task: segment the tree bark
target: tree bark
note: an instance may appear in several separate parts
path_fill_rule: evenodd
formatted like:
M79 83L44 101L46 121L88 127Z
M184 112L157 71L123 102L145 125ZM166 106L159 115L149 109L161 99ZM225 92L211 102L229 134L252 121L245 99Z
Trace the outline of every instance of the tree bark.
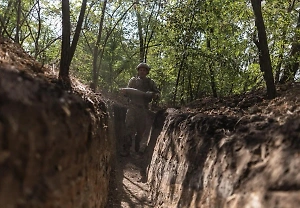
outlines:
M71 84L69 76L69 64L70 41L70 9L69 0L62 0L62 37L61 54L60 65L59 78L60 84L61 84L66 88L71 88Z
M16 11L17 13L16 18L17 16L16 25L16 31L15 35L14 42L19 43L20 43L20 38L19 34L20 32L21 16L21 11L22 13L21 8L22 10L21 5L21 0L17 0L16 3L16 9L17 7Z
M102 35L103 25L105 14L106 7L107 1L108 0L104 0L102 8L101 16L99 24L99 28L98 33L97 40L94 46L93 55L93 67L92 80L93 80L90 86L93 91L95 92L97 88L98 82L98 59L100 43Z
M140 62L145 62L145 51L144 42L142 26L142 18L139 11L138 10L137 8L136 10L136 14L137 18L138 28L139 42ZM137 0L137 5L139 5L139 1Z
M267 37L265 27L261 10L261 0L251 0L251 2L253 9L255 17L255 21L258 32L258 40L257 45L259 52L260 64L260 68L263 73L263 76L266 83L267 90L267 94L268 98L272 99L276 97L276 90L274 82L273 74L272 69L270 57L267 41Z
M83 0L82 2L80 14L78 19L77 24L73 38L70 50L69 65L70 65L74 55L79 39L79 38L81 31L82 26L85 14L87 2L87 0Z
M70 65L75 52L81 30L82 25L85 13L87 0L83 0L82 3L81 9L76 28L72 43L72 45L70 44L71 36L70 10L69 0L62 0L62 36L61 57L60 63L59 80L60 82L65 88L70 89L71 87L71 83L69 75Z
M180 82L181 72L183 69L184 62L186 58L186 54L184 53L182 56L181 63L180 61L180 66L178 70L178 72L176 80L175 91L173 97L173 106L175 106L176 102L177 95L179 83Z
M212 61L210 61L209 64L210 81L211 88L213 96L213 97L217 98L217 92L215 80L215 75L212 64ZM211 50L211 42L209 37L208 36L207 43L207 47L209 50L210 52ZM213 32L211 31L210 31L211 33Z
M38 30L37 35L35 41L35 58L37 59L39 48L39 41L41 34L42 24L41 20L42 22L41 17L41 11L40 0L38 0L37 3L37 8L38 12L37 10L38 16Z

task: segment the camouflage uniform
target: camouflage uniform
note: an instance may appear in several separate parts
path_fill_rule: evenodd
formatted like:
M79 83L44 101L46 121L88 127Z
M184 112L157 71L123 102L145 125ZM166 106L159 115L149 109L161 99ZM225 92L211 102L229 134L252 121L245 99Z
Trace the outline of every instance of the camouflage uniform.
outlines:
M147 126L146 127L148 116L148 105L152 100L153 94L159 96L159 91L154 81L147 77L142 79L138 77L132 77L129 82L127 87L136 89L145 92L151 92L147 95L151 96L139 97L129 96L130 102L130 106L127 111L125 123L126 127L126 131L123 145L124 151L126 155L129 154L132 143L132 138L135 137L135 151L138 152L140 148L140 143L146 130Z

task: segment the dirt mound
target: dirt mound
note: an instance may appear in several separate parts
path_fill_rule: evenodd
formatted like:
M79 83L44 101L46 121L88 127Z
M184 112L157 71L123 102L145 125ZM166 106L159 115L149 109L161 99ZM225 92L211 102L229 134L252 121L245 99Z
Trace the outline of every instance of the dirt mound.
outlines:
M56 74L40 64L27 54L17 45L5 39L0 39L0 176L0 207L44 207L104 207L107 201L108 187L110 175L110 166L114 151L114 144L108 129L108 116L105 104L100 96L92 93L83 85L74 79L72 91L64 91L57 83Z
M264 99L264 91L255 91L242 95L219 99L207 98L196 101L180 109L168 110L168 115L162 131L158 137L150 165L148 167L148 182L151 188L151 198L155 203L155 207L256 207L297 207L300 201L299 168L300 159L298 154L300 147L300 99L297 95L300 90L299 83L278 87L278 97L273 100Z

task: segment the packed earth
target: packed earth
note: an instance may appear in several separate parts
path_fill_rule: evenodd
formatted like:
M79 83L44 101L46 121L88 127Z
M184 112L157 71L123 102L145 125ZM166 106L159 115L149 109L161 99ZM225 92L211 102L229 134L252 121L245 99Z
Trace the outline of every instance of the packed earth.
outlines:
M96 207L95 203L90 202L106 194L99 206L108 208L127 207L253 207L299 207L300 200L300 83L293 83L277 86L277 98L270 100L265 97L266 89L257 89L243 94L220 98L204 97L185 105L174 108L157 108L149 111L153 124L149 126L149 135L143 139L142 153L135 153L132 149L130 157L122 157L118 154L120 150L126 112L126 103L120 95L112 95L102 92L94 93L76 79L72 77L72 92L68 92L65 99L71 94L79 95L79 99L87 100L92 106L81 104L76 104L72 112L84 109L101 109L108 114L95 110L95 115L108 117L108 126L114 130L107 132L111 135L105 139L112 147L112 156L107 152L100 160L105 166L98 167L109 180L103 183L96 180L104 187L108 187L108 192L98 193L92 197L81 197L82 204L71 207ZM31 102L52 103L51 96L42 96L50 93L54 99L58 93L64 93L56 83L57 70L37 62L23 51L19 46L5 39L0 39L0 69L2 78L0 82L2 90L0 90L0 122L6 121L2 107L13 96L18 98L20 102L26 104ZM30 207L25 204L37 199L37 203L31 203L32 207L38 207L48 199L44 198L50 195L46 191L52 190L50 184L42 187L37 186L37 191L24 190L25 196L17 203L19 207ZM4 168L16 167L6 163L11 156L7 150L10 142L8 137L8 141L1 139L0 164L2 169L0 173L5 176ZM32 91L17 87L18 83L29 78L45 84L36 85L40 99L33 99L36 95ZM23 171L21 165L16 176L21 182L29 170ZM0 123L0 132L3 138L9 134L5 130L5 125ZM0 186L0 199L4 198L6 189ZM68 107L57 108L67 115L70 114ZM64 169L63 165L59 165L54 167L58 174ZM87 141L87 151L93 147L89 137ZM78 169L78 177L89 179ZM74 135L81 134L70 129L68 134ZM96 188L84 187L90 191L100 191ZM89 177L95 177L99 172L95 171ZM53 89L46 88L46 83L50 83ZM64 178L69 181L71 173ZM27 123L31 118L19 122ZM68 149L62 155L74 150ZM79 191L71 196L81 195ZM18 71L16 76L9 73ZM90 130L91 126L87 123L86 128ZM77 122L87 122L86 118ZM7 92L11 92L11 96L7 96ZM101 154L108 150L102 149ZM85 160L92 161L91 157ZM100 123L94 118L95 123ZM102 134L106 132L105 127ZM47 165L40 163L43 167Z

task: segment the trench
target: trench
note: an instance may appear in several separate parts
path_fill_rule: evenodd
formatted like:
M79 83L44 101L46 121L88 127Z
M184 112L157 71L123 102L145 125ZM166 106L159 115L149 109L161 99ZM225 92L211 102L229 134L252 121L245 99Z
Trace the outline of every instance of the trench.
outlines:
M54 208L157 207L166 208L175 207L223 208L275 207L294 208L300 205L300 132L299 83L291 83L283 87L275 100L265 100L263 94L259 91L223 99L209 98L194 101L187 106L181 108L160 110L153 115L153 124L147 140L144 140L144 154L125 158L119 157L121 135L123 134L126 108L119 105L112 105L109 100L103 101L103 97L92 92L74 79L75 85L73 91L63 90L57 82L57 76L27 55L17 46L0 51L3 56L0 67L0 208ZM3 45L10 43L2 40Z
M110 187L108 203L106 207L196 207L207 208L224 207L228 208L249 207L294 207L299 201L300 191L298 183L293 178L285 175L295 176L298 169L294 165L298 163L298 156L292 153L298 146L283 147L277 143L300 139L294 132L299 132L299 117L297 116L282 125L267 116L251 116L247 119L236 115L208 114L193 112L184 112L174 109L164 109L155 114L144 154L140 157L121 158L117 156L115 162L113 183ZM288 133L286 129L290 127L292 122L295 129ZM289 158L291 163L286 162L285 158ZM126 114L122 111L123 119ZM118 117L117 121L123 120ZM281 181L285 181L283 186Z
M247 113L241 106L232 108L216 107L218 101L212 104L212 100L205 101L206 109L199 111L188 109L164 109L153 114L148 136L143 142L143 155L134 154L128 158L119 157L121 135L124 131L125 107L111 104L98 95L79 92L68 92L59 88L56 84L44 78L12 70L0 68L0 207L11 208L61 208L70 207L74 208L107 207L198 207L204 208L219 207L232 208L249 207L297 207L300 203L300 161L299 157L300 111L298 98L293 96L295 105L287 108L287 101L264 102L257 113ZM282 103L282 114L278 109Z
M112 207L155 207L155 205L150 198L150 188L148 183L147 185L147 170L148 170L156 142L158 136L164 123L164 119L162 116L164 111L158 112L156 113L149 111L149 119L147 123L147 130L141 142L141 149L139 153L134 152L134 139L131 149L131 153L129 157L123 157L118 154L122 149L122 136L124 133L125 127L126 107L118 105L113 105L110 109L111 121L114 131L114 137L116 140L116 153L112 165L112 171L109 191L108 202L106 206L107 208Z

